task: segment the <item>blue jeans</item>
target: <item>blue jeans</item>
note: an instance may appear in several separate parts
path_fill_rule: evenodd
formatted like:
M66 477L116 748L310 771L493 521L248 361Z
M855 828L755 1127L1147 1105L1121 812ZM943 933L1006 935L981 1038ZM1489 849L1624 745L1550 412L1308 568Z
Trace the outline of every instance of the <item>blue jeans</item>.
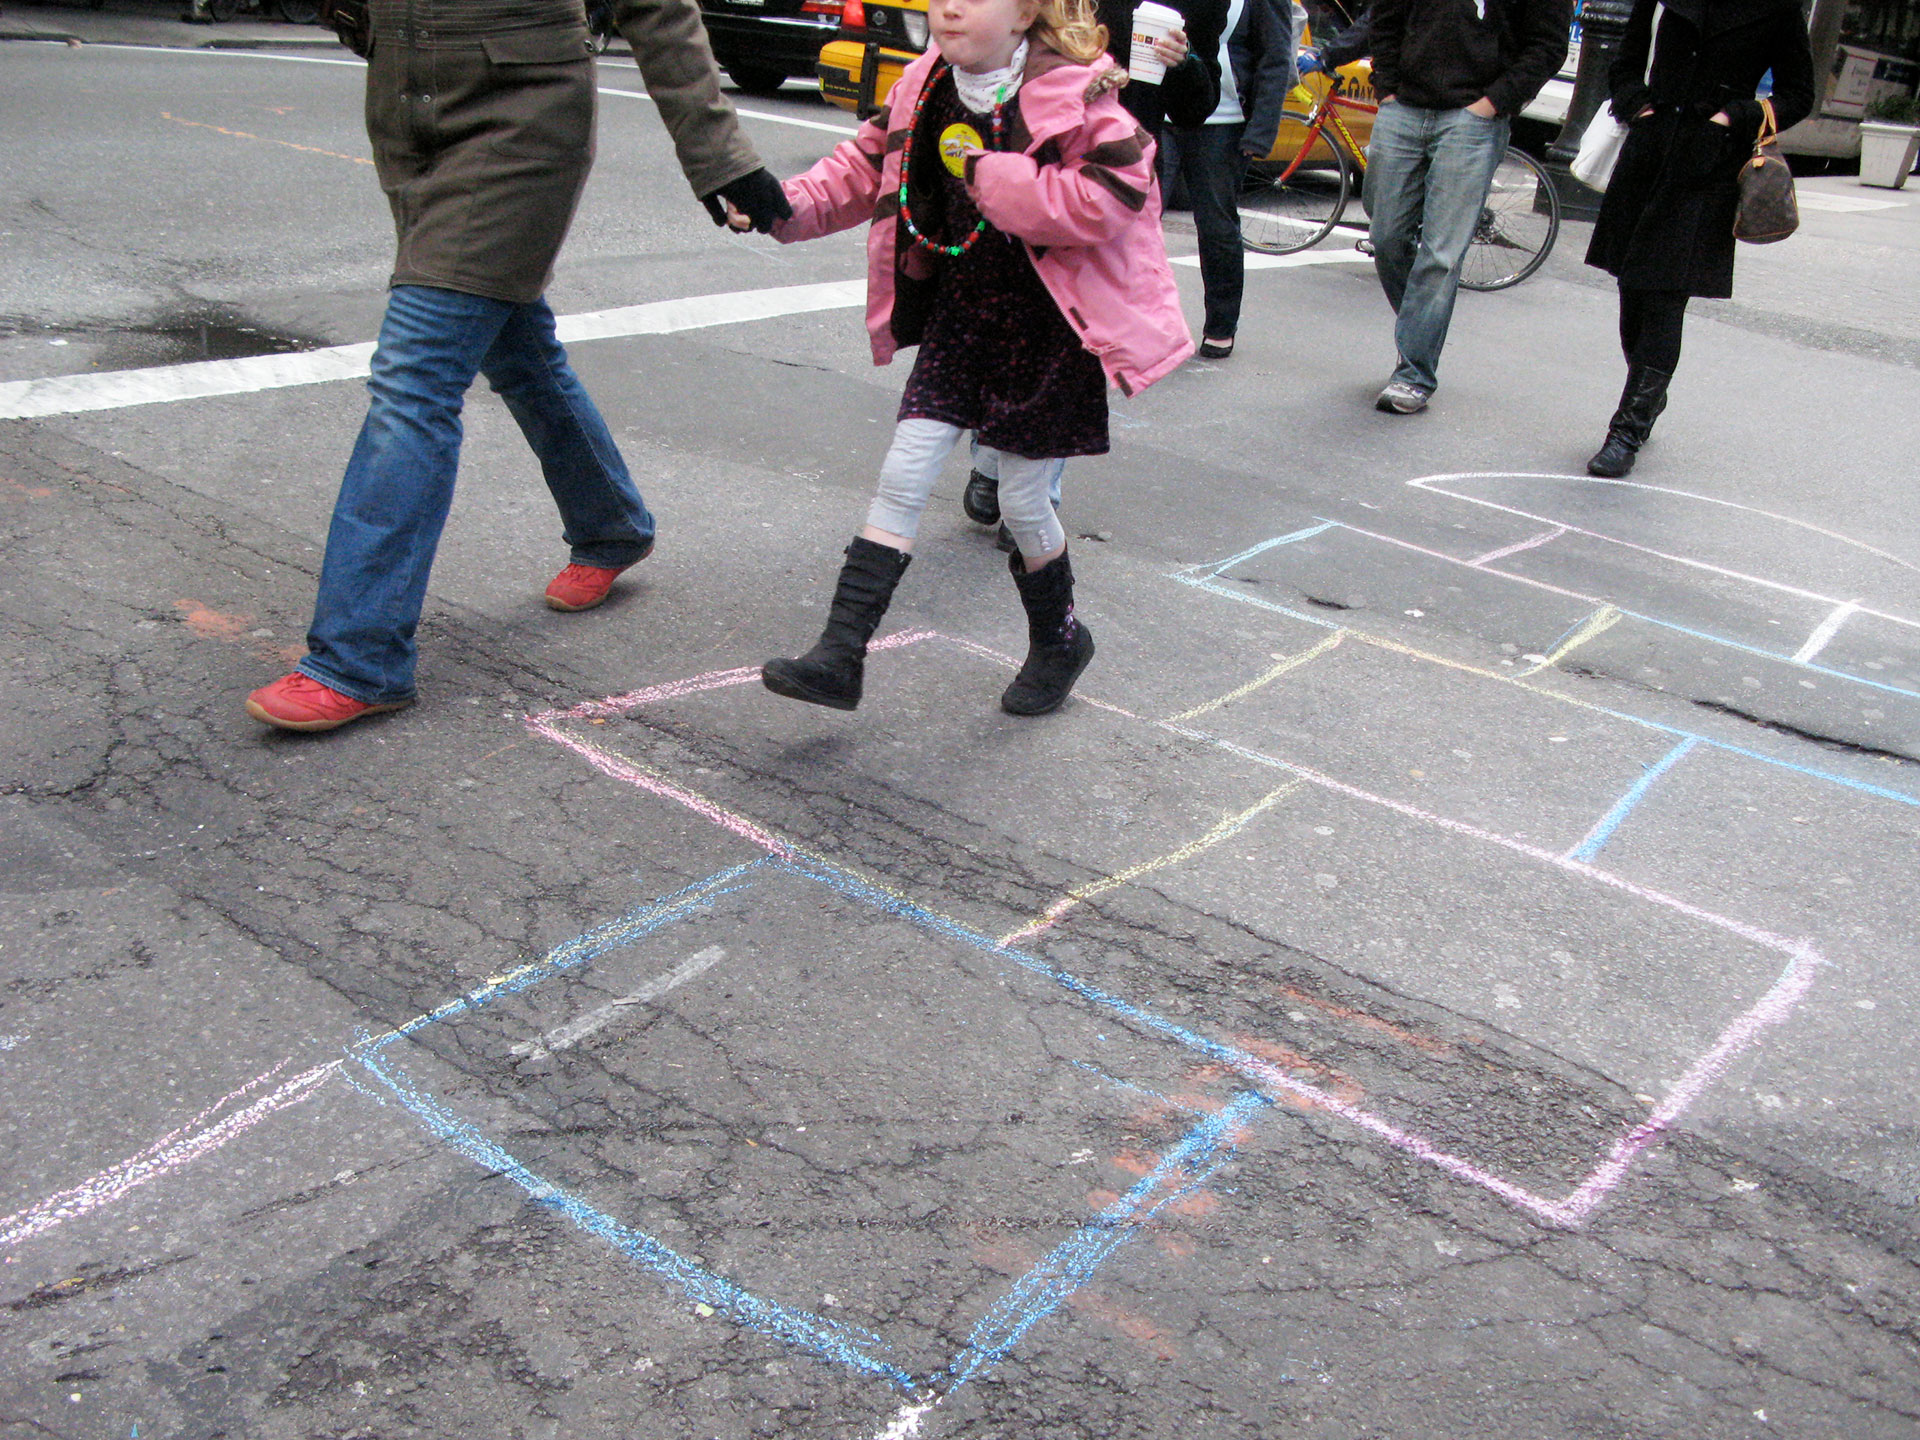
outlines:
M1431 391L1437 386L1437 368L1450 323L1460 272L1495 172L1507 148L1510 125L1506 117L1482 118L1465 109L1434 110L1394 100L1381 106L1368 143L1364 198L1370 220L1376 272L1396 315L1395 336L1399 362L1392 378Z
M1245 123L1205 124L1195 129L1163 132L1163 150L1170 158L1170 167L1183 176L1197 234L1205 309L1202 337L1225 341L1236 336L1244 289L1244 254L1237 201L1246 164L1239 147Z
M344 475L331 523L303 673L357 700L374 704L410 699L414 692L415 636L435 552L450 506L460 450L464 396L481 373L504 400L539 460L575 562L612 568L634 563L651 549L655 525L604 421L568 363L546 301L515 304L433 287L403 285L392 288L368 383L370 406Z

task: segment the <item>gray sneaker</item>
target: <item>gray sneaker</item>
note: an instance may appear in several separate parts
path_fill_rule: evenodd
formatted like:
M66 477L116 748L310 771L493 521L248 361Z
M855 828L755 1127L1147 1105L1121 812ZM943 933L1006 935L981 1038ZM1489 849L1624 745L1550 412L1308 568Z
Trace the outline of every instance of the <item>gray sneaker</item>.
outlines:
M1427 407L1431 392L1414 384L1396 380L1387 384L1376 399L1375 408L1379 411L1402 414L1418 413Z

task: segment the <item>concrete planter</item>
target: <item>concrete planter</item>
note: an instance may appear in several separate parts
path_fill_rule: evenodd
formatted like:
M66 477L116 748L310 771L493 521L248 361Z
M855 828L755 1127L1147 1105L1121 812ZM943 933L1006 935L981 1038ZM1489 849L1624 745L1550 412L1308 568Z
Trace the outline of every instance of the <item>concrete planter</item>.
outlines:
M1913 169L1920 146L1920 126L1896 124L1863 119L1859 125L1861 149L1859 183L1884 188L1901 189Z

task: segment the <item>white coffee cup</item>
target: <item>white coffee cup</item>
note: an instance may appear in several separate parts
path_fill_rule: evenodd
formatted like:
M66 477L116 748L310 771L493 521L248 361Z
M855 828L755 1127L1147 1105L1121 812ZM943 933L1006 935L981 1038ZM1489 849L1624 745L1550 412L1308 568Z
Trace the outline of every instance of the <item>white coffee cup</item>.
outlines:
M1167 66L1154 51L1154 45L1174 30L1184 27L1184 17L1171 7L1146 0L1135 7L1132 23L1129 76L1136 83L1160 84L1164 77Z

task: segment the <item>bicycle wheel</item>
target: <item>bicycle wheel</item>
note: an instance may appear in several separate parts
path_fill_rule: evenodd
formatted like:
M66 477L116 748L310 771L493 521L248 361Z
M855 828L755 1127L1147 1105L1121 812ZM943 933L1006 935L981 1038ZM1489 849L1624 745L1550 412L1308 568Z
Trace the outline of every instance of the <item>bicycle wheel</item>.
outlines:
M1560 203L1550 178L1540 164L1524 152L1510 147L1497 169L1462 268L1461 286L1475 291L1491 291L1510 287L1528 278L1541 266L1555 243L1560 225Z
M1244 248L1266 254L1290 254L1313 246L1329 234L1340 219L1353 187L1353 163L1342 146L1324 133L1310 134L1305 114L1284 111L1275 145L1268 159L1250 165L1238 204Z

